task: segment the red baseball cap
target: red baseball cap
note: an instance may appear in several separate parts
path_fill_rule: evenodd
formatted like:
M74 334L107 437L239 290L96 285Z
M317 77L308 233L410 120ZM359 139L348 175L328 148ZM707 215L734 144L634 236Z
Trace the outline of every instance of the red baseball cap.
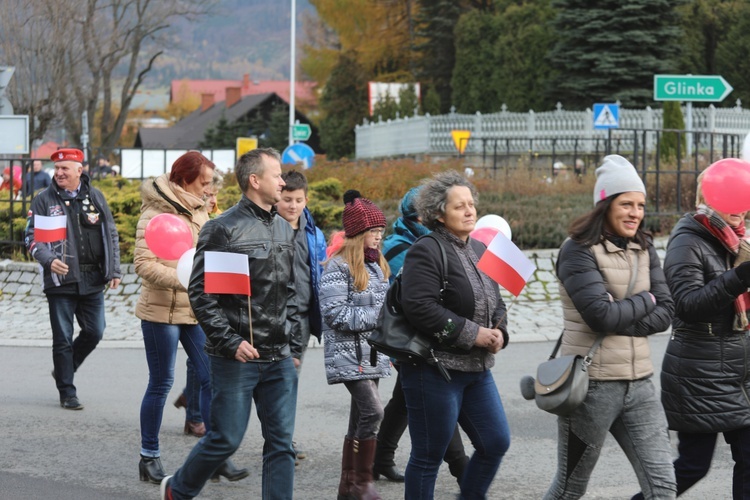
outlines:
M81 163L83 162L84 158L83 152L78 149L69 148L65 149L60 149L56 151L52 154L50 158L53 162L70 161Z

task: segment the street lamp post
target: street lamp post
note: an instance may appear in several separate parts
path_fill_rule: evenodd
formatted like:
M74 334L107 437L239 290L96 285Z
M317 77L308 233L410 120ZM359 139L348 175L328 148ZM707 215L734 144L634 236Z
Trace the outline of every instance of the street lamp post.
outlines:
M291 27L290 60L290 83L289 116L288 141L290 146L294 144L293 135L293 129L295 122L295 97L296 83L295 79L296 45L296 0L291 0Z

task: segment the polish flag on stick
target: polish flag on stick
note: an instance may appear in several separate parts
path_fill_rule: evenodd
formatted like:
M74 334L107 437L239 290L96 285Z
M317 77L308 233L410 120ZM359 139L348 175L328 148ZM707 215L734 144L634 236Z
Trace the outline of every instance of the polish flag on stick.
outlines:
M35 242L47 243L54 242L66 239L67 235L66 226L67 228L67 216L45 216L34 214L34 238Z
M251 308L251 293L249 269L249 263L247 255L235 253L206 251L204 255L204 293L223 294L236 294L248 296L248 305L250 344L254 345Z
M477 267L515 296L519 295L536 269L535 265L529 260L513 242L500 232L497 233L478 262Z
M204 255L204 276L205 282L204 289L205 293L222 294L228 294L251 295L249 268L249 263L247 255L235 253L206 251Z

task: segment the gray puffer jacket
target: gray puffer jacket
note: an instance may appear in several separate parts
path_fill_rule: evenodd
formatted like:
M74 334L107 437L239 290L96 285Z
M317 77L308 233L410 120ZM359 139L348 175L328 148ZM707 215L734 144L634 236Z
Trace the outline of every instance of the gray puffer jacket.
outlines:
M323 338L326 374L329 385L349 381L381 378L390 376L390 359L382 353L378 353L375 365L371 364L370 347L366 340L377 325L380 311L383 305L389 283L379 265L372 263L365 264L369 277L368 287L361 291L356 290L353 277L345 260L337 256L329 261L321 277L320 294L320 304L323 321Z

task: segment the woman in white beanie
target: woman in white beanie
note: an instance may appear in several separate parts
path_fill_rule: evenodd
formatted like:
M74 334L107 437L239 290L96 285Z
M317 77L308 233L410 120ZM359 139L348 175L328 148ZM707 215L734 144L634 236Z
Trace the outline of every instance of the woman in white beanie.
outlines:
M646 197L645 186L631 163L620 155L608 155L596 171L597 179L594 192L594 209L573 222L569 238L562 245L557 262L557 267L564 320L561 354L586 356L597 341L602 340L589 367L590 385L585 402L569 414L558 418L558 469L545 499L570 499L583 497L607 434L611 433L630 461L645 497L664 499L675 498L675 479L665 415L651 378L654 372L647 337L669 327L674 307L658 257L650 238L642 229Z

